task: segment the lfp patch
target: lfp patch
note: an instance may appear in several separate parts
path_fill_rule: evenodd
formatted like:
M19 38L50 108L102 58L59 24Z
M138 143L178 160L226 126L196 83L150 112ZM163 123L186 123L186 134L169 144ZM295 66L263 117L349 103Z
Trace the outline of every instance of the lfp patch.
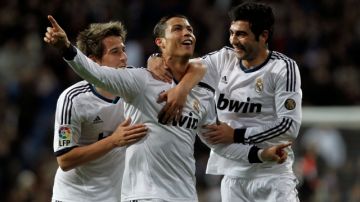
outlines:
M67 126L61 126L59 129L59 146L67 146L69 145L71 141L72 133L71 128Z

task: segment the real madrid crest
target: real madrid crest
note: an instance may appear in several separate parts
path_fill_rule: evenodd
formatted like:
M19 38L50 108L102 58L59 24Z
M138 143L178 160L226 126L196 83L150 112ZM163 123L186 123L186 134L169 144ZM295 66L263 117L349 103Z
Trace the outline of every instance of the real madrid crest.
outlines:
M200 111L200 104L198 100L194 99L193 104L193 108L198 114Z
M261 93L263 90L264 85L263 82L262 78L257 78L256 81L255 86L255 90L257 93Z
M287 98L284 104L286 109L291 110L292 110L296 107L296 103L294 99L289 98L288 100Z

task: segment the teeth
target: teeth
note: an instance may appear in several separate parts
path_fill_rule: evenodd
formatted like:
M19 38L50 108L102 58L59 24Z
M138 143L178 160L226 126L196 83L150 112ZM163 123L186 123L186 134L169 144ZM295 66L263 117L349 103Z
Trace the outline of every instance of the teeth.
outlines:
M184 40L182 44L189 45L193 44L192 43L192 41L190 40L185 40L185 42Z

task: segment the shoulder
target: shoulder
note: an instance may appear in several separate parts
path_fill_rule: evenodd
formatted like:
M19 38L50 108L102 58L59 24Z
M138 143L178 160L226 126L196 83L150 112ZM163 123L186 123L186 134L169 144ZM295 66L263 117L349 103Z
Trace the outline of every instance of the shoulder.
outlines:
M272 51L271 54L271 55L270 59L276 62L283 63L292 63L296 64L296 62L291 58L282 53L276 51Z
M235 53L234 49L230 47L226 46L224 46L224 47L216 51L211 52L203 56L202 58L205 58L211 56L216 56L218 55L231 57L232 56L236 56Z
M215 89L210 85L204 82L200 82L193 88L193 92L198 98L203 99L213 99L215 95Z
M60 95L58 99L58 102L72 102L79 99L77 99L77 98L85 96L92 92L92 85L86 81L81 81L72 85L63 91Z

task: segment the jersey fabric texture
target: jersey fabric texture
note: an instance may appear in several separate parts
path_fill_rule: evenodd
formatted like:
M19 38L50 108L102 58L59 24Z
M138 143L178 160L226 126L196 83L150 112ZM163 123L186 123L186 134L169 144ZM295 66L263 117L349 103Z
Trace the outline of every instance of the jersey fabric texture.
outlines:
M217 87L216 98L219 120L227 123L232 127L237 129L235 134L240 143L252 145L256 145L263 148L281 143L292 141L297 137L301 122L301 106L302 92L300 86L301 84L299 72L296 62L281 53L273 51L269 53L267 60L259 66L247 69L242 65L241 61L237 56L234 50L228 47L225 47L220 50L209 54L203 57L202 61L207 67L206 81L212 85ZM274 162L265 162L261 164L251 164L245 161L235 161L222 157L211 151L207 169L207 174L225 175L249 178L288 173L293 174L292 167L294 160L294 154L291 148L287 148L288 157L285 163L281 164Z
M157 103L158 96L163 92L175 86L175 81L171 84L156 80L151 75L145 68L136 68L116 69L100 66L84 56L80 51L76 50L77 52L75 58L67 62L80 76L99 87L104 89L125 99L125 115L131 117L132 123L145 123L149 129L146 137L126 149L126 157L122 191L122 201L126 201L144 199L160 199L165 201L180 202L198 201L195 186L195 163L193 154L194 148L195 135L202 130L202 125L215 123L216 119L215 103L213 99L214 94L211 92L206 84L195 86L188 96L182 115L179 121L173 121L167 125L159 123L157 117L158 113L164 105L164 103ZM248 159L251 150L251 146L244 146L240 148L238 144L226 145L219 144L217 145L210 145L214 151L230 159Z
M80 81L65 90L60 96L57 103L54 132L54 140L53 144L55 155L58 156L62 155L76 147L88 145L93 143L112 134L119 124L124 121L124 108L122 100L118 98L110 100L97 93L93 85L85 81ZM78 202L93 201L116 202L120 201L121 185L125 159L125 147L120 147L114 149L97 159L65 172L60 168L58 168L55 177L53 191L53 201L57 200L64 202Z

